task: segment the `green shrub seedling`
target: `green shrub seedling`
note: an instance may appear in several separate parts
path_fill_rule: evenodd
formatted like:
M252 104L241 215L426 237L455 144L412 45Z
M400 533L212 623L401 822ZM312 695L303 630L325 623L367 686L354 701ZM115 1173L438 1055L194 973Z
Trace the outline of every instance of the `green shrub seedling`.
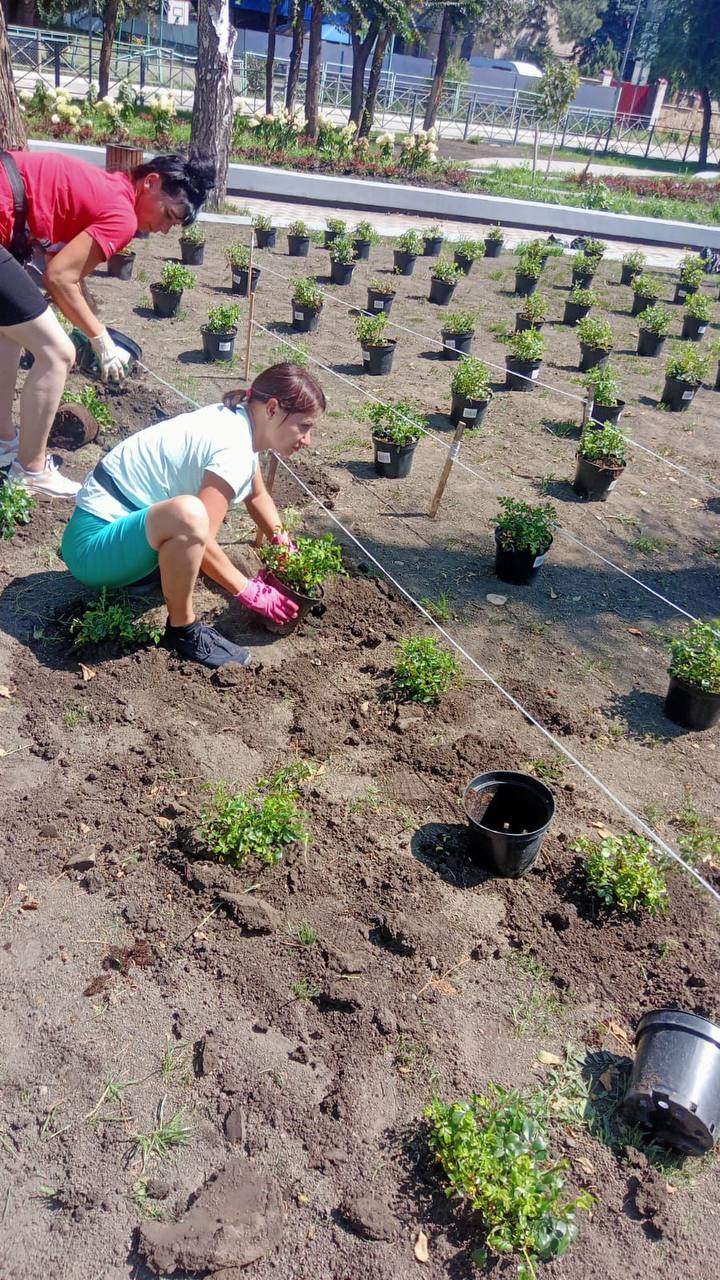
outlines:
M61 404L78 404L86 408L93 416L100 427L112 428L115 422L105 400L100 395L94 386L86 384L79 393L67 389L62 393Z
M313 774L312 766L307 761L299 761L280 770L269 779L261 779L245 793L231 793L223 783L216 788L210 801L202 810L199 835L210 856L235 868L243 867L252 856L270 867L280 861L287 846L306 835L304 815L297 806L300 795L299 783Z
M98 598L91 602L79 617L72 618L69 624L69 631L74 640L74 650L107 643L117 643L123 651L150 643L158 645L162 634L160 628L135 621L132 605L123 595L113 598L108 594L107 589L103 588Z
M316 280L312 276L293 280L293 301L299 306L303 306L314 311L321 310L323 303L323 294Z
M240 314L240 306L236 304L222 304L209 309L205 329L212 334L228 335L236 331Z
M584 855L583 870L589 887L607 908L616 907L627 913L644 910L651 914L664 913L667 907L667 891L664 873L653 862L654 850L648 839L633 833L617 837L607 837L598 842L581 837L570 846L571 850Z
M24 525L29 523L36 504L33 497L24 485L9 479L0 488L0 539L9 540L14 536L18 525Z
M460 675L460 668L452 656L440 648L433 636L412 637L398 645L399 653L391 679L392 686L405 700L425 704L433 703L457 681Z
M191 290L195 285L195 279L192 273L188 268L177 263L166 262L161 269L159 281L160 288L168 293L181 293L186 290Z
M681 679L705 692L720 693L720 618L708 623L696 622L688 625L681 636L671 641L671 659L668 672L671 676Z
M554 505L550 503L534 505L507 497L499 497L501 511L495 522L502 548L508 551L528 551L535 555L547 550L552 542L557 515Z
M413 402L401 400L394 403L368 403L364 415L371 425L373 437L389 441L399 449L419 438L426 432L425 419L417 411Z
M258 553L264 567L273 573L286 585L306 596L315 596L326 579L330 576L344 575L342 560L342 548L332 534L328 533L319 538L297 537L295 541L296 550L292 553L283 545L264 544Z

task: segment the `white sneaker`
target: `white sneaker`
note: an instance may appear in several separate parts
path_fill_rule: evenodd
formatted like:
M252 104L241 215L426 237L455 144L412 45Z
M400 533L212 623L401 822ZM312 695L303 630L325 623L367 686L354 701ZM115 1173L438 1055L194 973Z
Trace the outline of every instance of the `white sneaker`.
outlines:
M11 440L0 440L0 469L8 468L16 459L19 443L19 430Z
M17 459L13 462L8 473L9 478L24 484L31 493L41 496L70 499L74 498L81 487L79 483L73 481L63 475L52 455L47 455L45 468L41 471L28 471L21 467Z

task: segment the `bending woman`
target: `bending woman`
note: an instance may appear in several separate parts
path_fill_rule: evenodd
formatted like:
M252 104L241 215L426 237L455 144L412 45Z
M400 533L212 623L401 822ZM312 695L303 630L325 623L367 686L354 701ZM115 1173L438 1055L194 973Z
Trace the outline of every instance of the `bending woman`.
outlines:
M298 365L282 363L264 370L247 391L229 392L222 402L179 416L136 433L111 450L88 477L77 496L77 506L62 539L62 556L71 573L87 586L117 588L139 582L158 566L168 614L164 643L181 656L215 668L232 661L248 665L250 654L195 618L192 596L200 570L252 611L282 623L298 615L296 603L267 583L262 572L250 580L233 565L215 540L230 505L244 501L251 518L268 538L291 545L258 467L258 454L269 448L286 457L311 444L310 434L326 407L324 392L310 374Z
M61 153L0 151L0 469L10 467L10 474L38 494L72 499L80 487L59 472L46 451L47 440L76 351L43 294L21 265L39 254L44 265L43 286L62 314L90 339L104 381L122 379L125 359L87 302L81 283L99 264L127 245L137 231L167 233L172 226L192 224L215 179L213 164L188 162L180 155L159 156L127 173L110 173ZM12 411L20 354L24 347L35 357L21 393L19 432L13 426Z

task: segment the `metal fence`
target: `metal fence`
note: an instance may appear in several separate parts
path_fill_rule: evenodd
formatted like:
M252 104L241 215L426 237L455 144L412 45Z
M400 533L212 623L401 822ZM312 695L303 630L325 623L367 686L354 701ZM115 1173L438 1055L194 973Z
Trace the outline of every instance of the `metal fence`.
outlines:
M555 132L539 120L536 94L523 90L451 82L445 87L438 110L437 127L440 138L489 140L513 145L533 142L537 128L542 145L555 140L560 148L597 150L601 153L691 163L699 158L699 131L664 129L648 117L628 118L606 111L571 107ZM17 88L32 88L38 76L81 97L98 77L100 40L91 34L11 27L8 34ZM179 54L175 50L117 41L113 50L110 85L111 94L122 80L133 85L140 93L161 87L174 93L178 107L191 109L195 90L195 57ZM431 85L429 78L382 72L374 120L378 127L396 132L411 132L422 125ZM234 61L234 93L254 107L264 105L266 58L262 53L239 54ZM348 66L326 62L321 66L321 109L345 119L350 109L351 78ZM275 59L273 79L274 101L284 102L289 63L286 59ZM720 164L720 133L710 137L708 163ZM306 67L301 69L297 102L304 100Z

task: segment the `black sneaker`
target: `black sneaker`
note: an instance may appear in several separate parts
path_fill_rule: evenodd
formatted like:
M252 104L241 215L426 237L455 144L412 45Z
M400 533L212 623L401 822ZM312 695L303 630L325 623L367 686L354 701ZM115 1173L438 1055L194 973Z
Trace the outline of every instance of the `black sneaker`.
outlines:
M143 578L129 585L125 588L126 594L132 597L145 597L153 595L162 595L162 587L160 570L158 566Z
M164 644L179 656L210 668L216 669L230 663L237 663L244 667L250 666L251 658L249 650L234 644L212 628L196 620L189 628L175 629L166 624Z

